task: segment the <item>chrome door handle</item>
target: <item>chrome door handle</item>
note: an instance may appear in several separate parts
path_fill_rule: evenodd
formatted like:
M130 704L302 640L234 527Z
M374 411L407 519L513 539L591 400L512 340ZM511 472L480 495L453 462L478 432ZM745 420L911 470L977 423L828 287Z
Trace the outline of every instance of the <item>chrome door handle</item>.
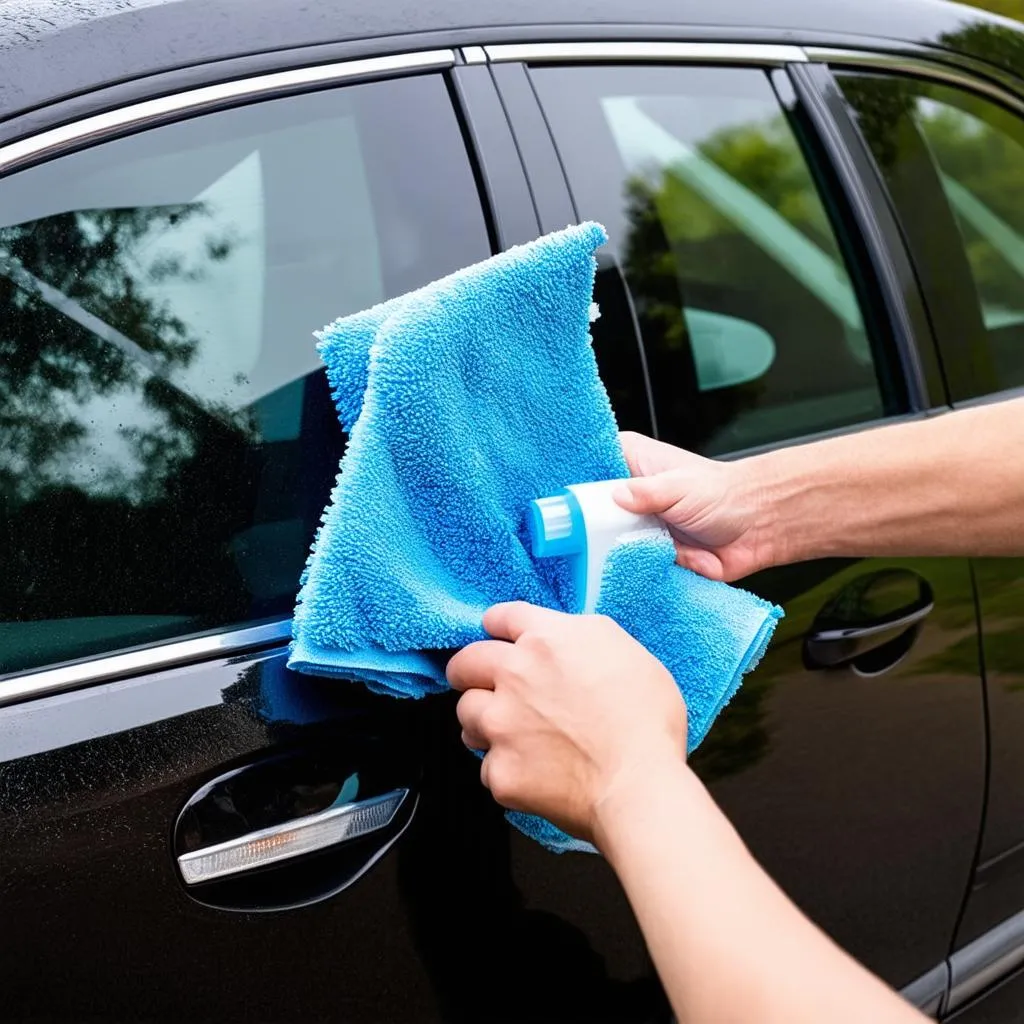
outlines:
M325 810L179 855L177 861L183 879L188 886L237 875L296 857L319 851L378 832L392 824L409 795L409 788L400 788L371 798L330 807Z
M931 584L917 573L902 569L884 569L854 579L828 601L816 618L804 640L803 653L805 667L812 670L848 667L863 675L876 675L893 667L905 657L918 637L924 621L934 609L935 601ZM906 602L881 612L877 606L888 604L893 598L896 593Z

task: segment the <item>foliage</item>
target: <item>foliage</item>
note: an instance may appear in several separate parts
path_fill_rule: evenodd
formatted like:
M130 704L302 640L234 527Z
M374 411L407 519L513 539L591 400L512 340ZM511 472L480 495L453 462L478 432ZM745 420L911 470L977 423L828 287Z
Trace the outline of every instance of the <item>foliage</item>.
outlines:
M972 6L1007 17L1024 21L1024 0L962 0Z

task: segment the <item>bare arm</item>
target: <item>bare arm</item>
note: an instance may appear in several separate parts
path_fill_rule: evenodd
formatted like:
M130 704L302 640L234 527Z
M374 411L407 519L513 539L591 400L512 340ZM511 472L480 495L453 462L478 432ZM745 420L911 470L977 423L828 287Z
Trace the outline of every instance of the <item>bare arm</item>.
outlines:
M451 659L448 680L463 693L458 709L467 745L488 751L481 767L482 780L505 806L542 814L571 833L595 841L620 877L680 1023L833 1024L911 1024L924 1019L830 941L788 900L760 868L685 762L686 714L674 682L665 668L611 620L598 616L569 616L523 604L497 605L484 617L487 631L500 639L473 644Z
M680 764L653 775L601 812L598 843L618 874L636 914L680 1024L755 1021L759 1024L801 1024L805 1022L907 1024L924 1018L834 944L807 919L760 868L692 772Z
M1024 555L1024 399L1017 399L781 450L731 463L713 462L635 434L623 434L623 443L634 477L620 503L639 511L661 514L675 531L680 562L714 578L735 579L761 568L823 556L924 555Z

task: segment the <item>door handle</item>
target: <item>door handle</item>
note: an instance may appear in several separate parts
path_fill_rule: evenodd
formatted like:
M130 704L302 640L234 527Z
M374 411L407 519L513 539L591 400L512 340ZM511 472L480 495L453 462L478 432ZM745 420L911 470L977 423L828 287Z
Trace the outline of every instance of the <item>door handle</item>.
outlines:
M370 735L269 757L225 773L206 783L185 803L174 826L172 853L177 873L189 897L208 906L226 910L265 911L289 909L323 900L342 891L371 869L401 837L416 813L418 769L402 747L383 743L380 736Z
M918 637L924 621L934 608L934 595L930 584L917 574L906 570L883 570L856 579L831 599L820 612L805 638L803 651L805 667L812 670L849 667L860 675L875 675L892 668L905 657ZM885 599L901 592L905 598L907 591L914 591L910 600L889 611L880 611L878 606L889 602Z
M367 800L350 802L268 828L257 830L227 841L198 849L178 856L178 865L186 885L195 885L269 866L288 859L324 850L338 844L370 835L391 825L410 792L403 788Z

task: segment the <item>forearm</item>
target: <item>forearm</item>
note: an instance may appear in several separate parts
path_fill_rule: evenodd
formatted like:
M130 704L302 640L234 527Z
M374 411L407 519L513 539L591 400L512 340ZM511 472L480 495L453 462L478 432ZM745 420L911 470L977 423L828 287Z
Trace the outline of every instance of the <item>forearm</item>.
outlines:
M596 840L622 881L680 1024L752 1022L759 1024L810 1024L873 1021L879 1024L907 1024L924 1019L832 943L806 919L762 871L694 775L680 762L630 793L618 793L600 809Z
M758 508L757 543L769 565L827 556L920 555L1024 555L1024 473L1021 469L1024 446L1024 400L1014 400L769 453L740 462L745 486L754 490Z

